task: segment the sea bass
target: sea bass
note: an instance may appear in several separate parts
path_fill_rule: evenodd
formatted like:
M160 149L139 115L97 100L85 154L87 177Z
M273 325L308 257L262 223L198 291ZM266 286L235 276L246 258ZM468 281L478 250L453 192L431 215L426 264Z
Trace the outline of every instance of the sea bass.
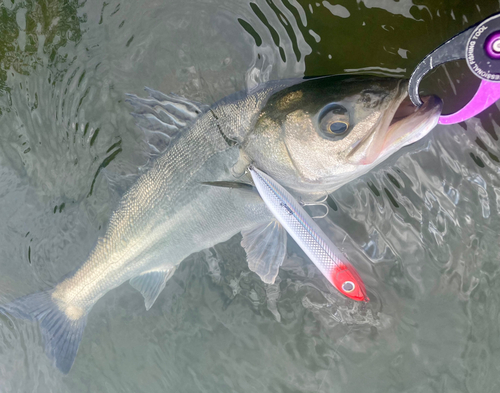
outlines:
M436 124L441 112L442 102L435 96L426 97L421 107L415 108L407 98L407 82L389 78L337 77L304 80L287 80L268 83L252 93L236 93L206 109L177 96L163 94L149 89L150 98L129 97L139 125L151 133L162 133L170 138L169 147L151 165L123 197L111 218L104 236L100 238L82 266L52 289L20 298L3 307L3 311L15 316L39 321L47 356L66 374L73 364L87 319L88 314L92 307L105 293L127 281L144 295L147 310L151 307L179 263L191 254L227 240L241 231L251 270L255 271L265 282L273 282L285 257L287 236L282 227L274 225L274 217L258 195L225 188L207 186L207 182L240 182L249 163L253 163L289 190L305 200L332 191L369 170L400 148L425 136Z

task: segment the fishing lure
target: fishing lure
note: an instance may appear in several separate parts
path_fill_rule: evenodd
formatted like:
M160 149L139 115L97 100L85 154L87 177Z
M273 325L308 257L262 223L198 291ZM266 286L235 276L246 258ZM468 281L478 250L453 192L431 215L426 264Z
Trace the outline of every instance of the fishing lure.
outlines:
M333 244L322 230L293 197L289 192L269 176L251 165L248 169L259 194L277 220L336 289L346 296L357 301L369 301L363 281L356 270L346 259L337 247Z

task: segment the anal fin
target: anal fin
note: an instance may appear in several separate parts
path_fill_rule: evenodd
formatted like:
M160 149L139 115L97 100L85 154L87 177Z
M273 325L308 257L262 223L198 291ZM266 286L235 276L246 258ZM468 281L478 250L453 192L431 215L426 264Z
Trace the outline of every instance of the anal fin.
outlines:
M161 292L165 287L167 280L171 277L176 268L172 268L163 270L154 270L145 272L138 276L130 280L131 286L139 291L144 297L146 310L149 310L158 297Z
M249 269L258 274L263 281L270 284L274 283L275 279L284 260L286 252L287 236L286 230L276 221L274 221L262 224L249 230L241 231L243 237L241 243L247 254Z

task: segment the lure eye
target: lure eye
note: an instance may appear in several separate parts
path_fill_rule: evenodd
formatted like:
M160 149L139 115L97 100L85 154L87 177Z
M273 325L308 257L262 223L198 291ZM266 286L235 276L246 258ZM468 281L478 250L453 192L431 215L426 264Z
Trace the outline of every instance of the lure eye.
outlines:
M344 292L348 293L352 292L355 288L355 284L354 283L350 281L347 281L342 284L342 288Z
M348 131L350 123L349 122L349 114L346 108L340 105L336 104L331 104L324 108L320 114L319 119L319 127L323 135L328 138L342 136Z

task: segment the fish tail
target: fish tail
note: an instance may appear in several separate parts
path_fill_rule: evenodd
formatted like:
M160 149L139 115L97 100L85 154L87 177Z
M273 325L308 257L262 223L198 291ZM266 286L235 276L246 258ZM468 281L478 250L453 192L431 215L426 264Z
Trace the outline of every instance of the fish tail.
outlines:
M53 290L37 293L19 298L8 304L0 307L0 311L6 312L15 317L39 322L40 327L45 346L45 351L48 357L53 360L55 366L64 373L68 373L72 366L76 356L86 322L88 313L82 309L73 306L65 307L60 307L60 301L55 302L52 295Z

